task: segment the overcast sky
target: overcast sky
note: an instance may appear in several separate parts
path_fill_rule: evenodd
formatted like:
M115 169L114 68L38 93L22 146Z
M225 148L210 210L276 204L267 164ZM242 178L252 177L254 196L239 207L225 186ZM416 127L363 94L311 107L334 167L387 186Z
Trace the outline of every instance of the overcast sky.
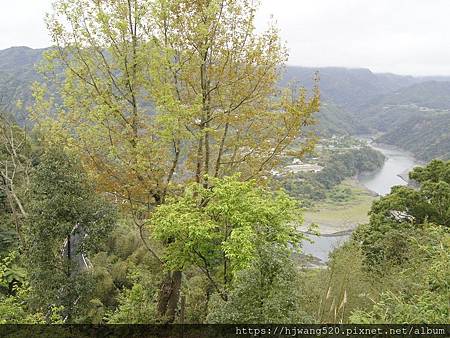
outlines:
M450 0L261 0L262 6L257 18L257 27L262 28L272 13L280 28L282 37L288 44L290 55L289 64L308 66L330 66L365 67L377 72L389 72L416 75L450 75ZM50 42L43 21L44 14L51 9L51 0L1 0L0 5L0 49L24 45L36 48L49 46Z

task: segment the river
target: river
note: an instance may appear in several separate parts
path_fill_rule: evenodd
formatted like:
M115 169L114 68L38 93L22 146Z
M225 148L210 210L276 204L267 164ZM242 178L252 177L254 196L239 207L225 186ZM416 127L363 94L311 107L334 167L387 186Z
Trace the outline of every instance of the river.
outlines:
M410 154L397 148L384 145L374 145L370 144L372 148L381 152L386 157L386 161L381 169L374 172L360 175L358 179L362 184L370 190L382 196L389 194L392 187L398 185L405 185L408 183L398 175L404 175L420 163Z
M421 164L410 154L397 148L384 145L376 145L369 143L371 147L383 153L386 159L382 168L374 172L364 174L357 177L360 183L370 190L382 196L389 194L392 186L399 185L405 185L408 183L398 175L404 176L416 166ZM323 236L307 235L310 239L314 241L313 243L306 241L302 244L304 254L312 256L319 259L322 264L327 262L329 253L339 246L349 238L350 234L338 234L334 236L332 235ZM322 265L317 263L312 266Z

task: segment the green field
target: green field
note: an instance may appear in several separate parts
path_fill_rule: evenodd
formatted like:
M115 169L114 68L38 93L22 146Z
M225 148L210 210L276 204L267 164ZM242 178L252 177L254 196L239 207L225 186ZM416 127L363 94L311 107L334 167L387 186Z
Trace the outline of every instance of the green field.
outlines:
M316 204L305 212L304 216L305 220L304 224L307 226L313 223L319 225L319 231L322 233L332 233L355 228L359 224L364 223L368 221L368 215L372 202L378 198L355 180L347 179L338 186L341 188L348 188L352 191L350 200L343 202L338 202L328 199L323 202Z

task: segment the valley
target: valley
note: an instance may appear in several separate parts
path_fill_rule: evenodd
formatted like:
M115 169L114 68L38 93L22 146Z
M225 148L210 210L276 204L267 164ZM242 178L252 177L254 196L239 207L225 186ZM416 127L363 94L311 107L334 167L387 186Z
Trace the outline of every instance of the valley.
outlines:
M313 243L304 241L304 253L320 259L319 264L328 261L328 254L345 242L351 232L361 224L366 224L369 220L368 214L374 202L381 196L389 194L392 187L398 185L407 185L406 181L399 176L406 175L416 166L421 165L408 153L388 146L378 145L370 145L373 149L385 155L385 161L381 167L370 172L365 172L352 178L347 179L338 185L338 189L347 189L351 192L348 199L344 201L334 201L329 198L316 204L305 211L305 223L300 229L307 232L309 227L313 224L317 225L316 230L321 236L311 236Z
M285 53L277 48L249 47L242 68L240 49L217 48L207 63L177 27L170 33L184 53L165 47L126 39L106 51L98 47L117 33L106 24L99 41L77 25L75 35L93 48L39 49L16 47L0 51L0 175L0 323L195 324L288 322L293 323L369 323L442 322L448 315L448 239L450 188L450 109L450 77L419 77L374 73L368 69L287 67L283 77L278 76ZM252 22L252 13L231 8L233 16L242 15ZM119 15L110 17L120 28L127 19ZM203 31L194 30L193 36L203 42ZM236 28L227 20L221 24L232 31ZM79 9L64 7L62 15ZM224 43L231 37L219 30ZM97 3L109 8L114 1ZM59 25L53 34L62 34ZM104 25L102 12L97 18ZM77 14L67 19L77 21Z
M413 153L419 160L428 161L433 158L450 159L450 134L448 130L450 123L450 77L418 77L389 74L376 74L367 69L351 69L334 67L314 68L287 66L286 71L278 85L283 86L292 85L310 90L314 87L315 72L318 74L322 102L320 111L316 114L317 124L309 128L320 137L330 137L334 135L346 135L355 136L363 134L379 134L376 142L395 146ZM38 72L38 66L43 59L43 54L51 49L33 49L26 47L15 47L0 51L0 103L13 113L21 125L28 122L28 111L32 103L31 86L35 81L42 83L44 80ZM149 114L153 112L149 109ZM19 101L20 105L15 104Z
M314 73L318 72L320 89L323 100L320 111L315 115L318 121L316 125L310 128L322 139L322 143L336 139L356 140L362 134L372 133L374 142L387 145L385 149L374 145L372 148L384 154L387 159L381 170L369 168L368 172L359 173L354 177L347 177L335 187L326 187L338 194L344 192L341 200L333 198L313 184L309 193L304 191L296 197L308 196L307 201L311 198L317 202L305 212L305 224L315 223L320 225L320 231L325 234L351 229L357 225L368 221L367 213L372 203L376 198L371 191L384 196L392 186L403 182L397 175L402 174L416 162L405 154L401 155L403 149L410 152L419 159L424 161L434 158L450 159L450 77L416 77L391 74L377 74L365 69L350 69L331 67L318 69L292 66L288 66L280 85L284 86L291 84L311 90L314 84ZM31 86L34 81L44 81L36 70L48 49L37 50L25 47L15 47L0 51L0 91L3 105L14 113L20 124L28 124L28 110L32 102L31 95ZM397 153L393 152L388 147L397 147ZM319 144L316 150L320 152L323 145ZM290 171L287 164L285 170ZM21 105L13 104L20 101Z

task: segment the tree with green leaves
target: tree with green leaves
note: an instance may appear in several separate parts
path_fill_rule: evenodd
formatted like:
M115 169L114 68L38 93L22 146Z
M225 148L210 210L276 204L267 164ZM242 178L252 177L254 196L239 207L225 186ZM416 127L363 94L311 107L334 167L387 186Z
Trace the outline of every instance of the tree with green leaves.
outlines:
M80 266L78 258L82 254L88 255L101 247L102 241L110 232L115 222L115 216L113 208L96 194L86 175L80 166L76 157L71 156L58 148L50 148L39 158L39 162L32 175L28 206L28 215L25 229L26 251L25 259L29 277L34 307L45 313L53 306L64 306L65 312L69 320L76 320L76 315L83 311L83 305L88 299L90 284L90 277L85 268ZM77 246L70 242L81 228Z
M52 144L64 144L79 154L85 168L94 177L99 189L114 195L129 212L145 241L144 221L155 207L163 203L168 196L179 193L187 183L194 181L208 187L210 177L221 177L240 172L242 180L259 179L267 175L285 153L294 140L299 139L298 156L311 149L314 139L305 127L314 123L313 114L320 107L317 87L309 98L306 91L280 90L278 84L288 54L273 24L262 34L256 34L254 23L256 4L247 0L211 0L205 1L171 0L116 0L110 1L56 0L53 14L48 17L48 24L55 46L48 54L44 71L57 90L57 97L50 97L44 86L36 86L34 91L36 99L33 115L43 141ZM178 295L170 286L180 286L181 271L172 271L162 285L163 295ZM161 299L159 309L162 316L167 312L166 304L177 305L178 299ZM150 253L159 261L154 246L144 242Z
M385 263L400 265L408 259L410 246L408 242L408 236L413 236L415 232L421 231L429 223L448 228L450 224L450 178L448 174L450 166L450 161L445 162L436 160L426 166L415 168L410 174L410 178L416 181L419 187L415 188L408 186L398 186L393 188L390 194L373 203L370 213L370 222L366 225L360 226L353 235L356 241L361 243L367 265L375 268Z
M352 322L375 323L443 323L448 321L450 288L449 242L450 208L450 161L442 161L434 160L424 167L415 168L410 174L410 178L416 181L417 187L394 187L390 194L375 202L370 212L370 222L366 225L360 226L353 234L353 242L362 249L364 265L368 274L372 276L375 284L380 291L379 297L375 300L372 308L353 312L351 318Z
M235 279L239 272L255 265L259 260L261 269L269 251L274 255L288 255L296 249L303 237L295 228L301 221L298 203L282 192L273 193L257 187L254 181L241 182L237 176L220 179L210 179L211 189L197 183L189 187L182 197L170 199L167 203L156 208L149 221L152 236L165 244L163 259L167 269L183 271L191 269L197 270L207 278L211 286L223 301L227 302ZM269 267L260 271L263 279L270 275Z
M350 317L350 321L354 323L375 324L385 324L424 323L447 324L450 314L449 300L450 296L450 234L447 228L432 225L428 225L412 234L403 233L408 245L408 260L398 266L384 266L384 276L380 279L378 275L373 276L376 283L374 283L379 292L374 299L370 308L355 310Z
M236 273L226 301L214 294L208 304L208 312L205 322L218 324L231 323L300 323L310 322L311 318L302 307L302 296L299 284L301 276L290 255L288 250L280 249L268 242L266 245L258 249L258 255L252 262L250 266Z

